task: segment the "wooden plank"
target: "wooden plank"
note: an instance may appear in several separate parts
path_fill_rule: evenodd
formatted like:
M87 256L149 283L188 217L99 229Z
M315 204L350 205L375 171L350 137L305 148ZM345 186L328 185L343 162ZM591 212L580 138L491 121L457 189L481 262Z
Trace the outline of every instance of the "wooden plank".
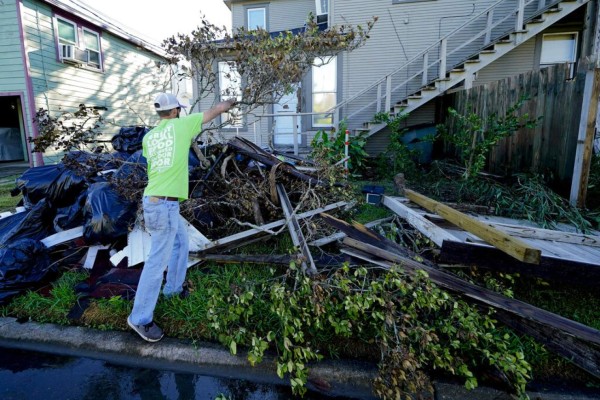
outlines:
M384 205L408 222L408 223L430 239L440 248L444 240L451 240L458 241L459 239L447 231L426 219L421 215L400 202L396 199L384 195L382 201Z
M301 262L302 271L310 275L316 274L317 270L312 257L310 250L303 234L299 223L284 187L281 183L277 183L277 190L282 208L287 221L287 223L292 240L295 246L299 248L304 258Z
M529 246L521 240L514 238L507 234L482 223L474 218L468 216L438 202L411 190L406 189L405 194L410 200L433 212L435 212L449 221L465 230L474 234L494 246L521 261L534 264L539 264L541 255L541 251Z
M276 234L272 230L283 226L287 223L285 219L282 219L223 238L212 241L204 247L204 252L211 252L220 251L224 249L230 250L248 242L248 240L261 235L272 234ZM321 213L341 208L347 205L347 202L342 201L328 205L324 207L302 213L297 215L296 218L301 219L309 218ZM203 252L190 252L190 254L199 254Z
M593 142L595 135L596 121L600 91L600 68L593 68L594 62L592 68L587 71L585 78L585 85L580 119L576 153L570 196L570 203L579 207L584 207L587 193L587 189L593 149Z
M345 253L390 270L397 264L409 274L419 269L427 272L430 280L440 286L474 300L478 303L496 310L495 317L504 324L520 332L531 336L542 343L548 348L594 376L600 377L600 350L596 347L600 342L600 331L521 301L509 298L497 293L462 280L455 276L436 269L430 268L424 265L416 267L414 260L405 260L397 255L350 238L345 238L344 243L363 251L344 251ZM383 257L387 261L373 260L372 256ZM369 253L365 257L364 252Z
M508 273L519 273L523 275L537 277L542 279L585 286L596 286L600 278L600 266L592 263L561 259L553 256L542 256L540 264L536 265L525 263L518 261L499 250L488 245L483 245L449 241L443 243L439 256L438 262L446 264L475 265L479 268L485 268Z
M346 234L342 232L339 232L332 235L319 239L313 241L309 243L309 245L317 247L323 246L344 238ZM389 217L369 222L369 223L364 224L366 228L370 228L378 226L384 223L392 221L394 217Z

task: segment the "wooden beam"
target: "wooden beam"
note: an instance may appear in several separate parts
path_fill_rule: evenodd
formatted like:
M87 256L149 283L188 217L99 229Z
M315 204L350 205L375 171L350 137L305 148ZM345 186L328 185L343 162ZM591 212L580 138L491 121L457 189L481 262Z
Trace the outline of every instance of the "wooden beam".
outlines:
M593 142L595 135L596 122L600 92L600 69L596 65L594 61L590 69L586 70L585 83L577 143L576 153L573 174L570 196L570 203L575 206L580 207L584 207L586 198L589 175L593 152Z
M418 213L400 202L396 199L383 195L383 204L398 215L404 219L412 226L418 230L424 235L434 242L440 248L445 240L454 241L461 241L450 233L428 220Z
M505 233L491 227L465 214L455 210L441 203L408 189L404 192L410 200L429 210L438 214L450 222L471 233L477 236L488 243L510 255L520 261L533 264L540 264L541 251L530 246L526 243Z
M319 239L313 241L309 243L309 245L317 247L323 246L331 243L335 241L343 239L347 235L343 232L339 232L332 235ZM370 228L381 225L381 224L392 221L393 217L390 217L377 220L364 224L365 227Z
M509 298L500 294L465 281L455 276L439 270L422 265L413 260L408 260L395 254L355 240L350 238L345 238L344 243L361 251L344 251L348 254L379 266L390 269L398 264L406 273L411 274L420 269L428 273L430 280L440 286L469 298L487 307L495 308L496 312L495 317L508 326L520 332L530 335L545 345L550 349L596 377L600 377L600 351L597 346L600 342L600 331L518 300ZM385 259L386 261L373 260L372 255ZM366 257L363 252L369 253Z
M63 231L57 233L49 236L40 241L48 248L52 247L54 246L83 236L83 225L78 227Z
M190 254L200 254L204 252L213 252L233 249L247 243L249 239L255 238L256 236L265 235L274 229L278 228L286 224L286 219L282 219L270 223L219 239L212 241L205 246L203 252L190 252ZM299 219L304 219L309 218L321 213L337 209L345 206L349 203L343 201L328 205L324 207L302 213L295 216Z
M502 231L512 236L531 239L535 239L565 243L583 245L593 247L600 247L600 236L561 231L559 230L546 229L532 226L520 225L516 225L508 223L490 221L488 216L474 216L480 221L494 228ZM429 213L421 213L411 210L426 220L435 223L446 220L438 215Z
M525 276L531 276L557 282L567 282L574 285L591 286L595 287L600 279L600 267L596 264L542 256L539 266L518 261L498 249L471 243L445 241L441 248L438 262L446 264L475 265L479 268L484 268L507 273L518 273Z
M284 187L281 183L277 183L277 190L282 208L287 221L288 228L294 245L298 247L304 258L301 262L302 270L305 273L312 275L316 274L317 270L312 257L310 250L303 234L299 223Z

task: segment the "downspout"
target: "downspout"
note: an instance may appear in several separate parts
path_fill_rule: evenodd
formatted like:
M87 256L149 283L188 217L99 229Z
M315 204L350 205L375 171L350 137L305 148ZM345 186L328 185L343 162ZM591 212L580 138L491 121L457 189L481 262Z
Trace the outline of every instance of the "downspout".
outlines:
M27 51L26 50L26 40L25 31L23 25L23 16L22 12L23 4L23 0L19 0L16 2L18 18L18 24L20 32L21 49L23 64L25 67L25 77L30 115L31 119L37 113L36 108L33 87L30 71L30 64ZM36 152L34 157L32 153L32 146L28 142L27 149L29 157L29 162L32 167L44 165L43 157L40 152ZM39 136L38 125L32 122L31 124L32 128L32 137L35 138ZM23 114L23 118L27 119L27 113L26 110ZM29 123L25 123L26 129L29 125Z

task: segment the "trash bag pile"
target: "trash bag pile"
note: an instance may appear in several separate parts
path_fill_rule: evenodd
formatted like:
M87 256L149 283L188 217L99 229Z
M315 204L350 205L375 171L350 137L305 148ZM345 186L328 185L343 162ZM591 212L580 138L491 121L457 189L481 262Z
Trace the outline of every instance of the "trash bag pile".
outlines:
M82 227L83 231L79 246L104 245L118 252L127 245L127 235L141 218L140 205L147 178L146 161L142 154L141 142L148 129L137 127L126 127L112 141L113 153L73 151L65 155L60 164L30 168L17 179L13 195L22 194L22 207L26 210L0 220L0 304L21 291L34 288L48 283L65 256L58 251L47 249L42 240L47 237L70 229ZM290 159L272 154L237 136L226 143L192 148L189 153L190 199L182 203L182 215L208 238L214 240L246 230L250 226L260 225L284 218L275 185L283 185L296 212L312 210L340 200L340 191L317 176L298 171L294 166L303 162L300 158ZM312 223L310 231L314 232L316 227Z

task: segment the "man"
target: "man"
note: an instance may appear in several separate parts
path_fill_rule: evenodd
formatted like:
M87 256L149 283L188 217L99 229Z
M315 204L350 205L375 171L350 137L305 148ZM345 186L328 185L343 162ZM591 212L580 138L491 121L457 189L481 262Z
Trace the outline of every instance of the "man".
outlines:
M186 293L183 288L187 267L189 248L187 228L179 213L179 202L187 199L189 187L188 162L189 150L193 141L201 130L203 122L208 122L231 108L236 100L222 101L206 112L193 114L179 118L182 106L174 95L169 93L159 93L154 102L154 107L160 118L159 124L145 135L143 142L143 154L147 160L148 183L144 191L143 206L145 226L151 236L150 253L144 266L137 289L132 312L127 319L128 325L146 341L157 342L163 337L163 332L153 321L153 314L161 288L165 268L167 268L167 276L163 294L168 297L173 296L185 297Z

